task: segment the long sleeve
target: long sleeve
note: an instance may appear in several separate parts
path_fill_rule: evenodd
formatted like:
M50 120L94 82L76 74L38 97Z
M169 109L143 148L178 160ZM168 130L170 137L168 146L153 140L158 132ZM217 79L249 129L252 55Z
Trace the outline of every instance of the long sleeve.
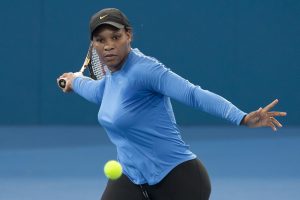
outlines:
M239 125L242 119L246 113L242 111L235 106L230 102L224 98L207 90L202 89L202 88L191 83L187 80L174 73L159 63L158 65L147 68L146 72L142 74L144 74L144 78L143 82L152 90L170 97L189 106L200 109L210 114L226 119L235 124Z
M137 49L132 49L122 67L119 71L112 73L108 73L105 77L105 89L98 114L98 119L100 123L106 130L111 141L117 146L118 159L124 168L123 172L130 180L136 184L142 184L146 183L153 185L158 183L175 167L179 164L197 157L191 152L189 147L182 139L179 128L176 123L175 118L170 100L172 98L185 104L229 120L237 125L245 114L228 101L219 96L192 84L164 67L161 63L154 58L144 55Z
M102 99L104 90L105 82L105 78L104 78L100 80L94 80L87 77L81 76L79 76L74 79L72 83L73 91L75 92L87 100L93 103L100 104L101 104Z

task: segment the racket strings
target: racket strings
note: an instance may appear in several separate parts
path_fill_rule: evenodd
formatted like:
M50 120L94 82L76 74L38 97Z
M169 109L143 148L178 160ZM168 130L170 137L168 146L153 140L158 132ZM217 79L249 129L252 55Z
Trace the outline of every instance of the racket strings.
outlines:
M91 59L91 67L92 73L95 77L98 80L102 78L105 74L104 65L100 60L100 59L95 49L93 47L91 54L92 52Z

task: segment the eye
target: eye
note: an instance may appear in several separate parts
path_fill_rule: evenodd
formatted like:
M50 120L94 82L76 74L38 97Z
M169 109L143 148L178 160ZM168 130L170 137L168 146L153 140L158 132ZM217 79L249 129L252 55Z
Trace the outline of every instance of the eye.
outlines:
M119 35L115 35L111 38L114 40L118 40L121 36Z
M96 42L104 43L104 39L100 38L96 38Z

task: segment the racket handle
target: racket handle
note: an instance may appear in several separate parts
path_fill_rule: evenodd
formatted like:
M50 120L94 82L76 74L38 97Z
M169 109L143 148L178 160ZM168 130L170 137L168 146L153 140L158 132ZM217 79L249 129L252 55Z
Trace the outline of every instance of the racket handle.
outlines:
M58 83L59 85L59 87L64 88L66 87L66 80L64 79L60 79Z

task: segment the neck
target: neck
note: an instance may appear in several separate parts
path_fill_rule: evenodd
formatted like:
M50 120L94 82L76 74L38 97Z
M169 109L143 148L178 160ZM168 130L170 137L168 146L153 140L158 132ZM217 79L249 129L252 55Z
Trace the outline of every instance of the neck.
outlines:
M117 71L120 70L124 62L123 60L118 66L110 67L108 65L108 68L110 71L112 73Z

